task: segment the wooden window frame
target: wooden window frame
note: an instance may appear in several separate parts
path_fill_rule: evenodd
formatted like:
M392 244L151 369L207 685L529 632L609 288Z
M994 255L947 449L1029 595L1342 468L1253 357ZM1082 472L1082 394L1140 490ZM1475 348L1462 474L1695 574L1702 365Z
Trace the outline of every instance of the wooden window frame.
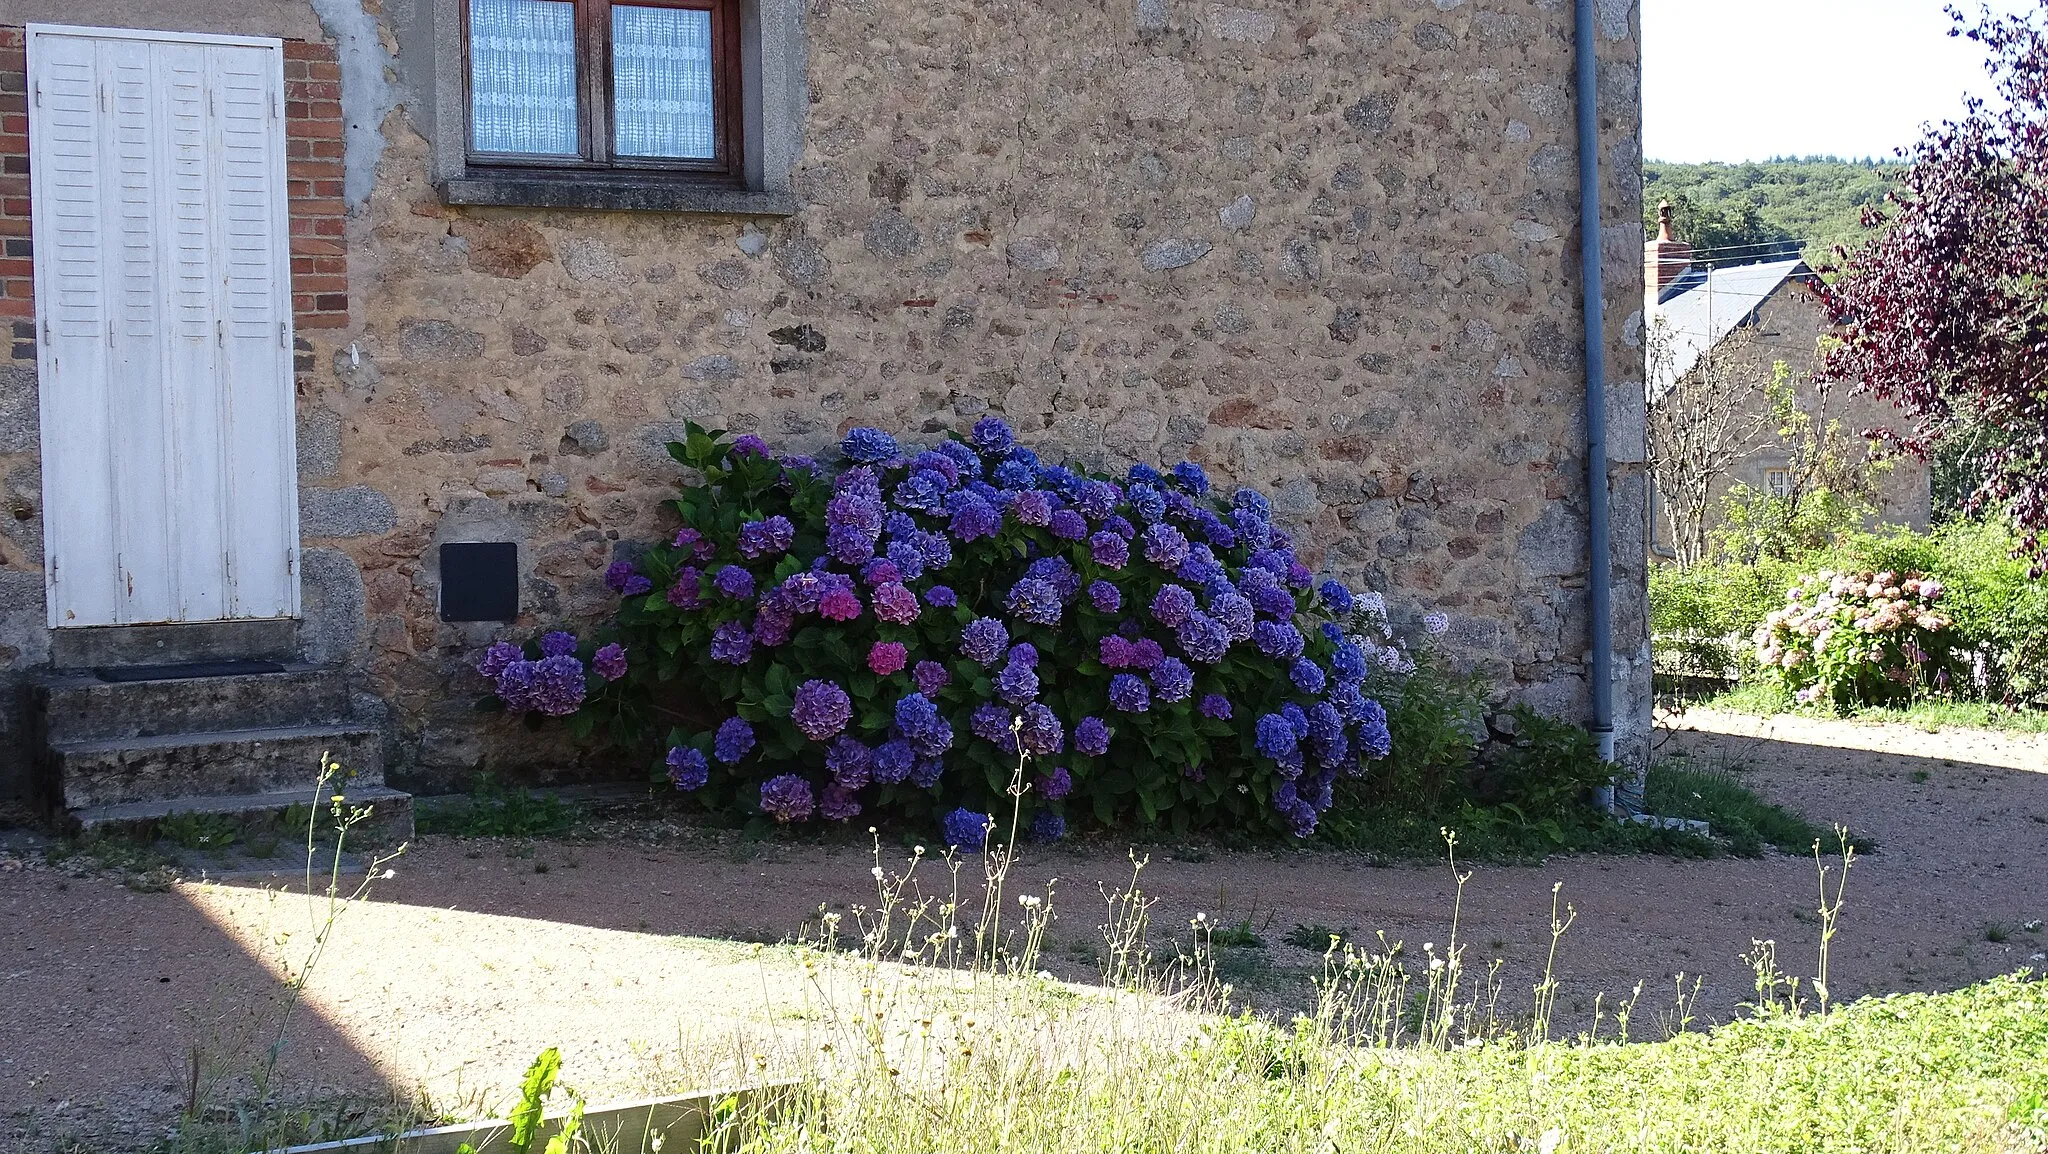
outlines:
M616 0L620 6L683 9L709 12L711 21L714 158L616 157L613 152L615 94L611 12L615 0L574 0L577 77L579 156L483 152L474 149L470 43L470 0L461 0L460 12L463 136L468 173L478 177L563 180L624 179L635 180L700 178L708 182L739 183L744 175L744 122L741 85L741 49L739 0Z

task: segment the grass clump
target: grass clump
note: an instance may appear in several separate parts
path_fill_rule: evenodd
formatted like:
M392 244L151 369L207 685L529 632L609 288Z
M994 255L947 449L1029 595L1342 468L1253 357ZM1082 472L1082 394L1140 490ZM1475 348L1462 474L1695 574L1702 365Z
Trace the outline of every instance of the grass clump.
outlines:
M1697 768L1674 759L1656 763L1648 774L1645 793L1646 811L1662 816L1707 821L1714 835L1726 842L1730 851L1738 856L1758 856L1766 845L1785 853L1808 854L1816 842L1830 841L1829 830L1792 811L1762 799L1725 768ZM1875 847L1866 839L1852 839L1851 844L1865 852Z
M1954 729L1981 729L2030 734L2048 733L2048 710L1990 702L1930 698L1892 706L1863 706L1838 709L1830 715L1859 722L1909 725L1931 733ZM1689 703L1694 706L1756 716L1772 716L1795 711L1795 703L1779 686L1764 682L1743 682L1719 693Z
M579 816L577 810L552 794L536 794L522 788L508 787L490 775L478 775L468 796L424 804L417 807L415 818L417 832L477 838L550 836L567 833L575 826Z

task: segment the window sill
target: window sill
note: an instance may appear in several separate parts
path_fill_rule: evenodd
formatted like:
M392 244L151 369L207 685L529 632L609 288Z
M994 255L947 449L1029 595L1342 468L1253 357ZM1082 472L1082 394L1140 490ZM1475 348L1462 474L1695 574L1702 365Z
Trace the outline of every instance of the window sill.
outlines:
M757 216L791 216L798 210L795 195L785 191L761 191L727 186L655 179L630 181L556 180L493 176L455 178L440 185L441 198L449 205L496 206Z

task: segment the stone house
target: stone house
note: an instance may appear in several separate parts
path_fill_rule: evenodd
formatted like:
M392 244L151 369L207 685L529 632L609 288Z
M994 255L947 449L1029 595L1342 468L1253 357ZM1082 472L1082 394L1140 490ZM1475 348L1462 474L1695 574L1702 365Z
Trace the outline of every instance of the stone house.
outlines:
M479 767L538 780L642 774L638 761L575 749L475 713L474 653L489 639L598 618L613 604L600 579L616 552L657 534L675 471L663 448L688 418L813 451L857 423L933 438L993 411L1050 451L1104 466L1192 457L1229 482L1263 486L1327 573L1386 592L1402 614L1449 613L1448 651L1512 699L1582 719L1592 698L1585 327L1581 298L1574 6L1567 0L1117 1L841 0L10 0L0 22L0 310L12 326L12 357L0 369L0 786L89 815L157 813L180 791L222 807L302 781L321 748L397 789L459 789ZM1605 355L1618 757L1640 767L1649 735L1643 517L1638 18L1632 0L1598 0L1594 23Z
M1779 363L1792 375L1794 405L1802 412L1840 425L1851 461L1868 461L1871 445L1861 434L1874 428L1906 429L1902 415L1890 404L1836 385L1823 392L1813 379L1822 339L1831 328L1813 270L1797 257L1715 267L1693 263L1691 248L1672 235L1667 205L1660 234L1645 246L1646 311L1651 335L1645 376L1652 409L1713 350L1722 350L1722 370L1733 377L1769 380ZM1870 523L1927 530L1931 516L1930 474L1926 463L1908 456L1889 459L1876 474L1875 514ZM1764 422L1750 438L1744 455L1711 486L1714 510L1737 484L1782 496L1791 487L1791 448L1775 422ZM1672 522L1666 505L1653 494L1652 553L1665 559L1674 556ZM1748 400L1759 422L1768 414L1768 399L1759 392ZM1709 529L1721 522L1718 513L1709 515Z

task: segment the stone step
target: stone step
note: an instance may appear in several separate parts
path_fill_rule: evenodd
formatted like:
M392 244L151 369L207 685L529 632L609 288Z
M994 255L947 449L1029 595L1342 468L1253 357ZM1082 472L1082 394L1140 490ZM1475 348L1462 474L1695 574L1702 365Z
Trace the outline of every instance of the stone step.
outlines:
M41 678L37 693L47 741L54 743L115 740L231 729L335 724L348 720L351 710L348 675L342 668L291 663L278 672L114 682L104 681L90 671L58 671Z
M380 731L351 723L260 728L52 743L49 753L62 807L68 809L141 802L165 802L189 797L313 790L324 753L341 764L353 786L383 786L382 737Z
M314 833L322 846L331 846L334 836L330 796L320 797L309 787L283 791L183 797L178 799L84 806L69 811L83 833L89 836L119 836L145 841L170 840L188 849L248 848L262 841L281 856L303 855L308 809L313 808ZM413 808L411 795L382 785L351 785L342 792L345 810L369 806L370 814L350 827L344 848L371 849L405 842L413 837ZM203 844L217 838L218 848Z

